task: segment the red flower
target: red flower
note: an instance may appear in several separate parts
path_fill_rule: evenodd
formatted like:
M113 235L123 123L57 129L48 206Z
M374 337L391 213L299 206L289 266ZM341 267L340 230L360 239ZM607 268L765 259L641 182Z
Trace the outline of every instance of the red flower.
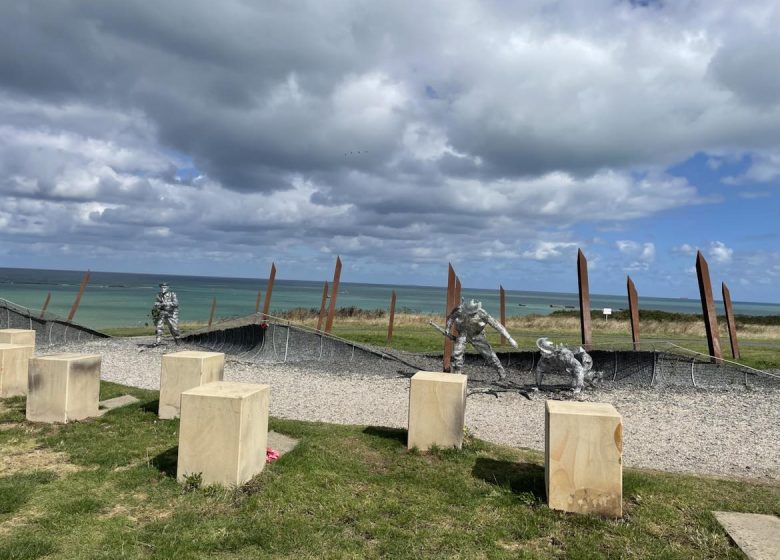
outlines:
M276 460L280 457L279 452L271 448L267 448L266 453L266 463L270 463Z

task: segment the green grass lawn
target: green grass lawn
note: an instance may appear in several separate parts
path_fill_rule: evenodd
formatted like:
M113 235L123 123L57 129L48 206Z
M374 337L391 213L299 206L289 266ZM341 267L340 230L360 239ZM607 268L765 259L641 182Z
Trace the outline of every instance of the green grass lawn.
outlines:
M89 421L53 426L25 423L23 398L0 400L0 559L149 558L184 560L190 558L656 558L744 558L710 514L710 510L730 510L780 515L780 485L624 470L624 520L617 521L550 511L544 504L544 474L540 453L508 448L469 439L464 449L419 454L404 450L405 431L379 427L345 426L272 419L270 428L301 440L298 446L242 488L232 489L210 487L187 491L174 480L178 421L159 421L156 414L157 393L102 382L101 399L130 393L142 401Z

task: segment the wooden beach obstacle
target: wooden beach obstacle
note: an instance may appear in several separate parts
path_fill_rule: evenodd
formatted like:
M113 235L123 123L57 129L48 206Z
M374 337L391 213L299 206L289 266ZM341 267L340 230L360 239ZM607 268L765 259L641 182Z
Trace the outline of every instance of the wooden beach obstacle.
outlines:
M640 349L639 313L637 292L634 284L630 276L627 276L627 286L629 310L633 349L636 351Z
M506 328L506 301L505 290L501 284L499 287L499 301L500 319L500 323ZM502 335L500 339L500 343L502 346L507 344L508 340Z
M321 303L318 316L317 328L315 329L320 332L325 318L328 295L328 282L324 281L322 294L321 299Z
M330 333L332 329L335 315L337 298L339 287L341 270L342 268L342 263L339 256L337 256L331 290L330 304L325 327L325 332Z
M459 291L458 287L459 281L451 263L448 263L448 272L447 287L445 307L445 323L447 318L459 301ZM449 336L444 336L443 363L443 372L449 372L451 368L451 357L453 349L453 342Z
M590 351L592 346L591 321L589 294L589 287L587 261L581 249L578 249L577 263L579 303L580 309L581 336L582 344L586 351Z
M28 393L26 404L26 417L29 421L50 423L59 422L63 423L98 416L100 383L101 356L96 354L63 353L31 358L29 362Z
M181 393L181 415L178 452L177 479L182 482L190 475L201 473L203 484L219 484L227 486L240 486L265 468L268 433L268 417L270 394L270 385L251 384L216 381L190 389Z
M26 345L4 343L0 342L0 398L5 398L26 395L28 391L28 364L33 355L34 347Z
M89 282L92 273L88 270L85 275L80 285L79 291L76 297L68 315L67 320L70 323L74 318L81 301L82 297Z
M275 264L276 263L272 262L270 273L267 285L265 298L264 302L263 309L262 321L267 321L269 314L272 294L276 273L276 269Z
M733 359L738 360L740 359L740 352L737 337L736 326L736 322L733 310L730 292L725 282L722 282L722 293L728 330L729 334L731 350Z
M591 513L613 518L622 518L622 418L611 404L603 403L547 400L545 415L545 482L548 506L553 509L576 513Z
M161 419L171 419L179 417L182 392L207 383L222 381L224 376L224 368L225 354L217 352L189 351L182 351L163 355L161 364L160 387L158 414Z
M387 337L387 343L388 349L392 347L393 332L394 324L395 313L396 303L397 298L395 289L391 293L391 298L389 310L388 330Z
M214 297L212 302L208 323L208 328L210 329L212 325L216 309L217 301L216 297Z
M411 379L410 383L407 445L409 449L416 448L424 452L434 446L442 448L462 448L465 420L467 379L466 375L458 374L419 371Z
M698 250L696 261L696 269L703 313L709 353L714 363L722 363L722 352L720 342L718 326L712 293L709 270L707 262L703 255Z

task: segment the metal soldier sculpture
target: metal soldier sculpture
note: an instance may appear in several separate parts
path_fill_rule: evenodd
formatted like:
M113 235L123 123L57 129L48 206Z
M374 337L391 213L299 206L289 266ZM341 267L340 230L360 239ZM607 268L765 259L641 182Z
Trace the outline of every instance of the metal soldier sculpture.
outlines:
M586 381L592 384L596 379L600 379L601 375L596 372L592 371L593 361L591 357L581 345L575 353L562 344L556 345L545 337L537 339L536 344L540 351L540 360L536 367L536 390L540 388L544 374L548 372L560 372L564 371L572 377L572 383L575 394L580 393Z
M458 373L462 372L467 341L498 371L500 381L506 378L506 373L498 358L490 345L484 332L485 326L489 325L499 332L509 342L512 347L517 348L517 344L502 324L489 315L482 307L481 302L472 299L467 304L462 300L460 304L456 306L447 318L444 330L431 323L438 330L454 340L451 365L451 373ZM457 336L452 336L450 333L453 326L457 329Z
M178 300L176 294L169 290L168 284L164 282L159 285L161 291L157 294L152 311L152 315L155 322L156 332L156 343L160 344L163 331L163 323L167 324L169 330L177 344L180 333L178 327Z

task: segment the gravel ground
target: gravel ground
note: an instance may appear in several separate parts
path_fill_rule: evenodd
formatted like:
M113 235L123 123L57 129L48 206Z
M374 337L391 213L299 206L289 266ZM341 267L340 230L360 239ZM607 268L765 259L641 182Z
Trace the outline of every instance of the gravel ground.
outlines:
M649 389L607 385L594 389L586 389L583 400L612 403L624 417L624 465L634 467L776 481L780 480L780 390L735 388L723 389L701 389L678 387ZM414 371L391 360L364 357L354 363L304 362L281 364L257 364L236 361L227 356L225 380L271 384L271 414L278 417L335 423L405 427L407 419L409 377ZM487 382L485 370L479 369L476 376L484 381L471 384L466 417L467 426L477 437L500 444L544 450L544 402L546 398L570 398L571 392L555 388L535 394L517 385L498 387ZM115 338L41 349L39 353L73 351L103 354L102 379L149 389L158 389L161 354L196 347L176 346L149 347L152 338ZM436 368L436 359L414 356L422 368Z

